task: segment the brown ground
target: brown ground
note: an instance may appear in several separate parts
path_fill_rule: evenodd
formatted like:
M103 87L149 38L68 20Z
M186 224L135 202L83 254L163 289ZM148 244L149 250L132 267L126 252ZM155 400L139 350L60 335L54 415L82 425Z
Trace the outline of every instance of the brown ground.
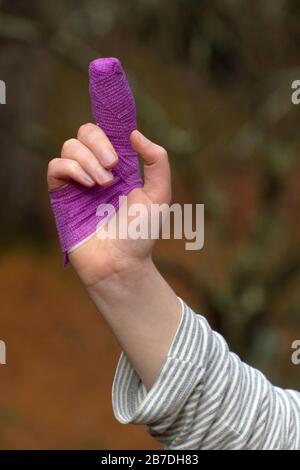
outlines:
M71 268L63 270L59 253L43 257L30 253L13 252L2 255L0 277L1 308L0 321L0 338L7 343L7 365L0 366L0 449L153 449L160 447L140 426L120 425L113 416L111 402L111 386L120 350L104 322L86 295Z

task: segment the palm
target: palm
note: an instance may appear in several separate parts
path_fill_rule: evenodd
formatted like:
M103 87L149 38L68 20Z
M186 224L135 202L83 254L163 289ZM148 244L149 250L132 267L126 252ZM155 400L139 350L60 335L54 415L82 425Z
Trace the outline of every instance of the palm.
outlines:
M120 270L126 265L127 269L130 265L150 255L154 241L150 239L131 239L127 237L124 239L108 237L102 240L96 233L92 238L79 247L70 254L70 259L83 282L87 285L93 285L98 281L107 277ZM142 204L147 210L149 215L152 201L146 191L143 189L135 189L128 194L127 201L128 210L134 204ZM119 213L117 212L112 218L122 221L122 219L118 219ZM127 225L131 222L127 215Z

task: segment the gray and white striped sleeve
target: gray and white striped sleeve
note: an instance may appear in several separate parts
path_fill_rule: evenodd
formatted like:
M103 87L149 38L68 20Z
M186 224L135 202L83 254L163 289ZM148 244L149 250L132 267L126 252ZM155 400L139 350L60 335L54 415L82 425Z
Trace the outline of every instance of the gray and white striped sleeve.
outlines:
M243 363L235 354L230 352L224 339L217 333L212 331L205 318L193 312L187 305L182 302L182 318L165 361L152 388L148 392L123 352L121 355L113 383L112 398L115 417L122 423L144 424L151 435L164 444L165 449L193 450L218 449L300 449L300 394L291 390L285 390L272 386L263 374Z

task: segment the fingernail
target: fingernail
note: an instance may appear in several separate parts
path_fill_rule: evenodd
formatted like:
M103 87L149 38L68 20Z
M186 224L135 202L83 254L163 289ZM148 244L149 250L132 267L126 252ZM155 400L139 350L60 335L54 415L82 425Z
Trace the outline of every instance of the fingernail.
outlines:
M113 177L112 173L109 172L103 169L102 171L102 169L98 171L98 177L99 183L100 185L107 184L113 181Z
M117 157L113 154L106 154L101 157L101 158L103 165L108 166L112 165L117 161Z
M82 177L85 182L89 185L93 185L95 183L86 173L82 172Z

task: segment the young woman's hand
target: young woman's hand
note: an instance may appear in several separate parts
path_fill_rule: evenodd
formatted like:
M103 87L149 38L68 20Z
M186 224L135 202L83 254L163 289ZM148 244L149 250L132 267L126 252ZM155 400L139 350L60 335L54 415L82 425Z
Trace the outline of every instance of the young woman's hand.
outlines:
M61 158L55 158L49 162L47 179L49 189L54 190L61 188L73 180L87 187L98 184L104 186L114 184L112 173L108 170L118 164L118 157L111 143L103 131L97 126L93 124L85 124L80 127L77 137L66 141L62 147ZM115 239L100 239L96 234L69 254L69 259L83 282L88 287L93 287L100 281L108 279L115 274L121 274L151 262L151 254L154 241L150 239L145 240ZM149 211L151 204L169 203L171 198L171 192L170 171L167 153L162 147L151 142L138 131L133 131L131 135L132 146L142 159L144 163L144 187L135 189L130 192L127 199L128 209L132 204L141 203ZM117 213L114 217L118 217Z

